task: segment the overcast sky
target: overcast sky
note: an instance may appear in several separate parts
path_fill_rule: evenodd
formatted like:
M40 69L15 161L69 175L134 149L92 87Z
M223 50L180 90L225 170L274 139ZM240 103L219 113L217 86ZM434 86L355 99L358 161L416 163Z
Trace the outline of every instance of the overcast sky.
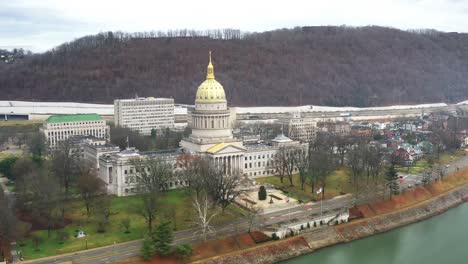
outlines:
M324 0L320 1L310 0L286 0L281 1L271 0L240 0L218 1L190 0L183 1L177 0L133 0L129 1L111 0L0 0L0 48L22 47L37 52L42 52L60 44L88 34L93 34L103 31L125 31L130 32L187 28L194 29L234 28L252 32L300 26L339 25L361 26L372 25L386 26L404 29L430 28L442 31L468 32L468 0Z

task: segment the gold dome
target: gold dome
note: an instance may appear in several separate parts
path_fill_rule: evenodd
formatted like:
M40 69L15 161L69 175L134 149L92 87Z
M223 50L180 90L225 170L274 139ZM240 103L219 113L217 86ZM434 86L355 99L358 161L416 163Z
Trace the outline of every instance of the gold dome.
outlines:
M215 80L214 72L214 68L211 61L211 50L209 53L209 63L207 67L207 75L206 79L198 88L196 95L195 103L215 103L226 102L225 92L223 87L220 83Z

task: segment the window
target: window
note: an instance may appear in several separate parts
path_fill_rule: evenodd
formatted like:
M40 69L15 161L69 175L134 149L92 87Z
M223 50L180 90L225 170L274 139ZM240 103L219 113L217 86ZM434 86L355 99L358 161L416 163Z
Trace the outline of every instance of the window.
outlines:
M124 174L127 174L127 170L124 170Z

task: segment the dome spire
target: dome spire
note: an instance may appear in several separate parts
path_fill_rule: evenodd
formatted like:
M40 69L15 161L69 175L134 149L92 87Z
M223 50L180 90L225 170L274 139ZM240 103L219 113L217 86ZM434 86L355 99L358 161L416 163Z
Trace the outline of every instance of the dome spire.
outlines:
M207 77L205 78L210 79L215 79L214 72L214 68L211 61L211 49L209 52L209 63L207 67Z

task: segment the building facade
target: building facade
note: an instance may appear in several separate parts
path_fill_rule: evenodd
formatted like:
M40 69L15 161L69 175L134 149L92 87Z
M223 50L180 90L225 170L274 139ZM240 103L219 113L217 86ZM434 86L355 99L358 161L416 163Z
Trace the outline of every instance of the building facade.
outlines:
M115 126L126 127L132 130L134 130L144 135L150 135L152 130L160 130L166 128L173 128L175 120L174 107L174 99L168 98L157 98L149 97L147 98L124 99L114 100L114 120Z
M41 131L45 136L47 143L50 148L55 148L59 143L68 139L73 136L93 136L97 138L101 138L108 141L110 137L109 135L110 129L105 120L103 120L98 114L77 114L75 115L61 115L49 117L43 124Z
M297 112L295 113L291 113L285 118L279 119L279 123L283 126L283 129L288 137L292 139L299 140L305 142L309 142L315 139L319 130L317 123L317 119L310 117L305 117L303 113Z

